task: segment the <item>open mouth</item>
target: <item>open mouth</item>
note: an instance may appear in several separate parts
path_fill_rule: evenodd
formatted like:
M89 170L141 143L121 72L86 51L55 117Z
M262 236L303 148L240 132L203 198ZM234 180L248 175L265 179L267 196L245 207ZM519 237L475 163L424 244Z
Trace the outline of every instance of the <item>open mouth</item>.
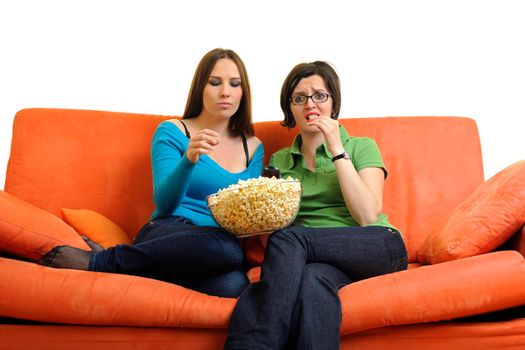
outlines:
M320 116L318 115L320 114L315 113L311 113L306 116L306 120L309 121L312 119L314 119Z

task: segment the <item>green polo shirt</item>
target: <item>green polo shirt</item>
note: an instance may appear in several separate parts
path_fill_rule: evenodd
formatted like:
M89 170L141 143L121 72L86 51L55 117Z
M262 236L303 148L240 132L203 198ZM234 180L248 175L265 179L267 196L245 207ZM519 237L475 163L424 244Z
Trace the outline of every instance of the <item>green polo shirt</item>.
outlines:
M270 164L280 169L282 178L289 176L300 179L303 191L301 205L294 224L309 227L327 227L360 226L348 211L339 185L335 165L331 160L332 156L324 142L316 151L316 171L311 171L306 167L303 156L299 150L302 143L302 138L300 134L295 137L291 147L284 148L274 153L270 160ZM350 137L344 127L340 126L342 145L349 154L354 166L357 171L370 167L383 168L386 177L387 173L378 146L373 139L366 137ZM394 228L389 222L387 217L383 212L374 225L384 226Z

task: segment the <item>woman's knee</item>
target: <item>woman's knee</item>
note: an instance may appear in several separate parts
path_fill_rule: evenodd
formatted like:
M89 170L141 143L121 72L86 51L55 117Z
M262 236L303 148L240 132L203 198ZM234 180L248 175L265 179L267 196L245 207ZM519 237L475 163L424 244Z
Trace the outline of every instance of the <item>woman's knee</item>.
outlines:
M236 270L229 274L224 284L224 288L220 293L221 296L228 297L238 297L244 290L249 284L249 280L244 272L240 270Z
M177 279L172 282L197 291L211 295L222 297L238 297L248 285L249 281L245 273L242 270L238 269L223 274L219 274L201 278L182 279L184 280Z
M303 284L307 285L316 284L322 281L323 277L325 276L326 272L330 272L330 270L334 268L329 265L321 263L310 263L305 266L303 273Z
M224 263L232 268L232 269L237 268L242 265L244 258L244 251L241 245L237 239L232 237L232 239L228 238L224 239L221 245L221 250L223 255L221 259Z
M244 290L248 285L249 281L246 275L242 270L238 269L225 274L212 277L208 278L204 281L206 287L204 288L206 293L213 295L224 297L238 297Z
M335 293L344 285L351 283L351 279L342 272L333 266L322 263L309 263L304 267L301 290L306 293L317 293L321 290L329 290L334 293Z
M284 244L289 245L296 245L304 243L304 239L302 233L301 227L295 227L291 226L277 231L271 234L268 240L268 245L277 244L281 246Z

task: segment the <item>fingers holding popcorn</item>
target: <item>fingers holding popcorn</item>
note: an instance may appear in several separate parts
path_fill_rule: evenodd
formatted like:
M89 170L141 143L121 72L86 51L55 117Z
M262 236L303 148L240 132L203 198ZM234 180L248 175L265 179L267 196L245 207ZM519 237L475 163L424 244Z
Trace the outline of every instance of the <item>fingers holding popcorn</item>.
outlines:
M339 150L343 148L341 143L340 136L339 122L333 119L328 116L322 116L313 116L309 118L308 125L317 127L322 133L326 141L328 147L330 151Z
M209 154L213 149L219 142L219 134L213 130L207 129L203 129L191 136L186 154L187 157L191 162L196 163L201 155L205 154Z

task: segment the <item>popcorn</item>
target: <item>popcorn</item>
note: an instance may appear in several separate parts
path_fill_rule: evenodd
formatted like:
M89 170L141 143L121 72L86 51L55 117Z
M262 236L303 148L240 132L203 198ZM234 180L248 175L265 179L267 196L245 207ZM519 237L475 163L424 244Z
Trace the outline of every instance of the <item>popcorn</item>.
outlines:
M228 188L220 190L216 193L208 196L208 206L217 224L237 236L246 236L258 233L278 230L291 224L298 211L301 198L301 185L299 180L290 177L282 179L259 177L246 180L239 180L237 184L232 184Z

